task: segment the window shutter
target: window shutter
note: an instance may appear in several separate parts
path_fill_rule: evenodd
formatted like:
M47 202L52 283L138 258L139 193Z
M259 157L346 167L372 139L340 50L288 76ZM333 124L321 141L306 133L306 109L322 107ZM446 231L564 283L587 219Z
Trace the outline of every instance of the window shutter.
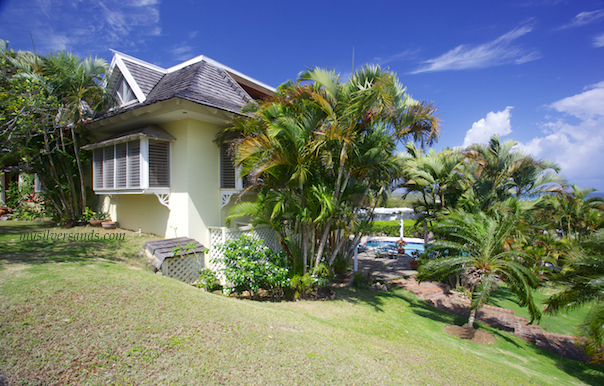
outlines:
M114 146L109 146L104 148L103 147L104 152L103 175L103 189L114 189Z
M115 180L116 184L116 188L127 188L127 143L119 143L115 145L115 170L116 176Z
M93 150L93 190L103 190L103 148L98 148Z
M220 187L224 189L235 189L236 185L236 174L235 169L231 155L230 156L229 151L230 143L223 143L220 147L220 179L221 183Z
M136 140L128 142L128 183L127 183L129 188L136 188L140 187L140 140Z
M169 162L170 158L169 149L170 143L165 141L149 140L149 187L169 187L170 183L170 171Z

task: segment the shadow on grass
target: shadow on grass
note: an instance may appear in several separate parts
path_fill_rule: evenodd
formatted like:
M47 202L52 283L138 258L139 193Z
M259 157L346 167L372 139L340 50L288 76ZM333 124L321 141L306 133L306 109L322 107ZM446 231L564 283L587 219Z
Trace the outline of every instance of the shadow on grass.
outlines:
M418 298L410 292L403 289L396 289L388 292L351 288L338 289L338 299L353 303L364 303L370 305L378 312L385 312L384 307L387 302L393 299L399 299L407 304L411 311L422 317L448 325L462 325L467 322L467 318L440 310L424 300ZM547 357L554 361L556 366L569 375L589 385L604 385L604 368L564 358L552 352L548 351L529 343L522 345L518 343L518 339L509 333L478 322L478 328L487 330L497 338L519 349L525 349L534 355Z
M103 239L104 235L107 234L111 237L118 237L118 233L107 233L101 232L98 228L80 227L69 229L54 227L52 223L32 222L21 222L17 223L0 224L0 262L36 265L54 262L87 262L93 259L102 258L111 261L121 261L137 252L124 248L127 244L127 240ZM36 237L30 236L35 232L39 235ZM59 239L59 235L66 235ZM99 235L98 240L93 237ZM72 235L70 240L68 235Z

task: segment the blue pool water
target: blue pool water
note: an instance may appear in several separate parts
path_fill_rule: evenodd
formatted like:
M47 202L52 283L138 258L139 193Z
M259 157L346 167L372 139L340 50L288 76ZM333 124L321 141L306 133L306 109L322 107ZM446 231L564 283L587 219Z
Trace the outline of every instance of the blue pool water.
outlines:
M396 242L394 241L369 240L363 245L373 247L380 247L388 249L396 249ZM408 243L404 246L406 254L410 254L414 251L424 252L424 243Z

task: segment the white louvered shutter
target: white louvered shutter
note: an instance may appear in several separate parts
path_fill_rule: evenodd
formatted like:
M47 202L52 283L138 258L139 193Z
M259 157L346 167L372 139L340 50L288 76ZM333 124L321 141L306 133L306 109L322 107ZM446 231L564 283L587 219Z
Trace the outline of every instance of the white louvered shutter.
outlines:
M170 143L165 141L149 140L149 187L170 187L170 152L169 154L170 147Z
M127 148L128 156L128 188L140 188L140 140L136 140L128 142L128 150Z
M115 184L116 182L115 189L127 188L127 143L119 143L115 145Z
M224 189L235 189L236 185L236 173L232 158L229 152L229 148L230 144L224 142L220 147L220 187Z
M114 146L109 146L104 148L103 147L104 152L103 175L103 189L114 189L114 157L115 159L114 150Z
M103 188L103 148L98 148L93 150L93 190L102 190Z

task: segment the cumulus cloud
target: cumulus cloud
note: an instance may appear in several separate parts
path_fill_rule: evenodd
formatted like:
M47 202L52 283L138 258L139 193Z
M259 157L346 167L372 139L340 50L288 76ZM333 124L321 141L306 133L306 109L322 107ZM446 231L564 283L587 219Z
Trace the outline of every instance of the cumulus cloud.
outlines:
M512 106L508 106L505 110L496 112L491 111L483 118L476 122L474 122L471 129L467 131L462 147L466 147L474 143L487 143L491 137L496 134L503 136L510 134L512 131L510 122Z
M527 143L520 143L519 147L537 157L557 162L562 167L562 174L571 182L576 183L582 187L593 187L604 191L604 172L602 166L604 159L604 108L604 81L585 88L583 92L554 102L547 106L562 116L542 125L544 135L533 139ZM569 117L579 121L571 123L567 122Z
M442 55L436 58L425 61L414 73L418 73L434 71L457 70L476 68L481 68L508 64L521 64L541 58L540 52L533 50L528 50L520 46L511 44L517 39L524 35L528 34L533 29L528 25L524 25L507 33L492 41L476 46L462 44Z
M0 33L5 29L12 31L23 31L23 25L12 25L11 20L27 20L37 48L39 52L43 52L63 50L70 51L80 55L87 55L90 50L105 50L109 47L117 48L130 47L134 48L143 43L151 36L161 35L159 0L101 0L93 2L84 2L77 0L36 0L32 2L11 2L3 12L2 23L5 28L0 27Z

